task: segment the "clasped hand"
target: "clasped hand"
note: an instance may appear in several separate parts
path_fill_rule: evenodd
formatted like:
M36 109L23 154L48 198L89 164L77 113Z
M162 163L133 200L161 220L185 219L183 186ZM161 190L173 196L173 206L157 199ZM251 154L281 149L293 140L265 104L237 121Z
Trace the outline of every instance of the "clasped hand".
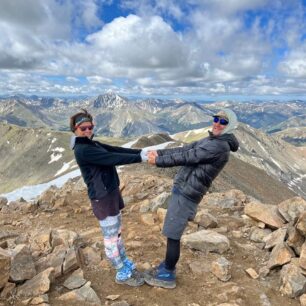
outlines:
M149 164L154 165L156 164L156 157L158 156L157 151L153 150L154 151L149 151L147 152L148 162Z

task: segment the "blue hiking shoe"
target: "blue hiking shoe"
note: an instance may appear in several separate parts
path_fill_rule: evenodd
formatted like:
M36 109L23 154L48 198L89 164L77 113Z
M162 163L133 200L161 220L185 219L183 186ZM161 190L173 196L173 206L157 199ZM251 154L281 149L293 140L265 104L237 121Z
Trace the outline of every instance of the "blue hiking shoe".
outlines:
M136 269L136 266L133 261L129 259L126 257L123 261L124 266L125 266L131 270L129 271L132 271Z
M159 266L144 274L144 279L147 284L156 287L160 287L168 289L174 289L176 286L176 274L175 270L170 270L166 269L165 264L163 261Z
M121 269L117 270L115 281L118 284L123 284L128 285L133 287L137 287L143 285L144 283L144 279L142 276L132 272L127 266L123 266Z

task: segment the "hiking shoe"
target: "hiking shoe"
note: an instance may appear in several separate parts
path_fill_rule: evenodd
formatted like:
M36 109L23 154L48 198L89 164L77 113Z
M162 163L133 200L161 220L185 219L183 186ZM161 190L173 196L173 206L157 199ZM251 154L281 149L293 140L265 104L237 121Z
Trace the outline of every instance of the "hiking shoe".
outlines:
M133 261L129 259L126 257L123 261L124 266L125 266L131 270L129 271L132 271L136 269L136 266Z
M123 284L131 286L136 287L140 286L144 284L144 279L142 275L142 274L134 272L138 270L133 270L133 273L128 267L124 266L122 268L117 271L115 281L118 284Z
M144 274L144 279L147 284L156 287L160 287L168 289L174 289L176 286L176 274L175 270L172 271L165 268L165 265L163 261L159 266L145 273Z

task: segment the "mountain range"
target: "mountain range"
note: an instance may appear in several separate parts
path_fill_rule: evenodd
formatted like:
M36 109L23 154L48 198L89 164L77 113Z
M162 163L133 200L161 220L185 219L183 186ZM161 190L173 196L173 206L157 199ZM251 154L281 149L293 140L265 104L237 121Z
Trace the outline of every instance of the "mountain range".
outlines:
M132 137L161 132L175 133L209 126L211 122L211 116L221 108L228 107L234 110L237 114L239 121L271 134L276 132L287 141L296 143L295 135L289 136L285 129L297 127L306 127L306 101L301 100L282 102L269 101L263 102L235 102L227 101L212 103L189 102L181 100L144 99L130 100L115 93L111 92L96 97L70 98L58 98L16 96L0 99L0 121L25 127L47 127L51 129L65 131L69 130L69 118L73 113L78 112L81 108L85 108L94 115L96 128L95 133L100 135L116 137ZM298 143L304 145L304 134L303 134ZM284 136L278 133L284 131Z
M241 123L236 133L240 143L240 149L235 155L235 164L243 163L248 166L240 167L249 171L249 176L255 175L254 167L284 185L289 190L302 196L306 197L306 153L304 145L306 109L304 101L274 102L236 102L226 101L215 103L204 103L188 102L181 100L162 100L158 99L136 100L129 100L114 93L110 93L93 98L84 97L77 99L50 98L17 96L1 99L0 104L0 152L3 157L0 161L0 192L7 192L26 184L35 184L49 181L77 167L74 161L73 153L69 148L69 139L72 134L68 130L69 116L84 107L95 116L95 134L104 142L120 145L132 141L134 146L141 148L169 141L173 141L175 145L197 140L207 135L212 115L221 108L226 107L232 108L236 112ZM299 147L286 143L283 139L299 145ZM155 135L167 135L162 138ZM229 177L234 174L228 173Z

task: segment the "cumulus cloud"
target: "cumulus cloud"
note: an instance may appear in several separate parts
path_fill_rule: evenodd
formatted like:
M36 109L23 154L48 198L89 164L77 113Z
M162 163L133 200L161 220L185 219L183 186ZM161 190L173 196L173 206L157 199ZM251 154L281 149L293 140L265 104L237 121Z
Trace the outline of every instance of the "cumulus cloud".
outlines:
M116 2L109 0L47 0L43 1L1 0L0 5L0 92L82 93L98 93L105 89L119 90L122 94L196 94L205 93L214 95L223 94L247 94L251 93L266 94L270 91L277 94L306 91L302 81L306 78L305 47L305 22L295 22L302 19L305 13L301 0L284 1L278 0L273 2L266 0L159 0L155 1L143 0L123 0ZM126 14L106 23L102 20L103 12L110 4L114 7L116 3Z

